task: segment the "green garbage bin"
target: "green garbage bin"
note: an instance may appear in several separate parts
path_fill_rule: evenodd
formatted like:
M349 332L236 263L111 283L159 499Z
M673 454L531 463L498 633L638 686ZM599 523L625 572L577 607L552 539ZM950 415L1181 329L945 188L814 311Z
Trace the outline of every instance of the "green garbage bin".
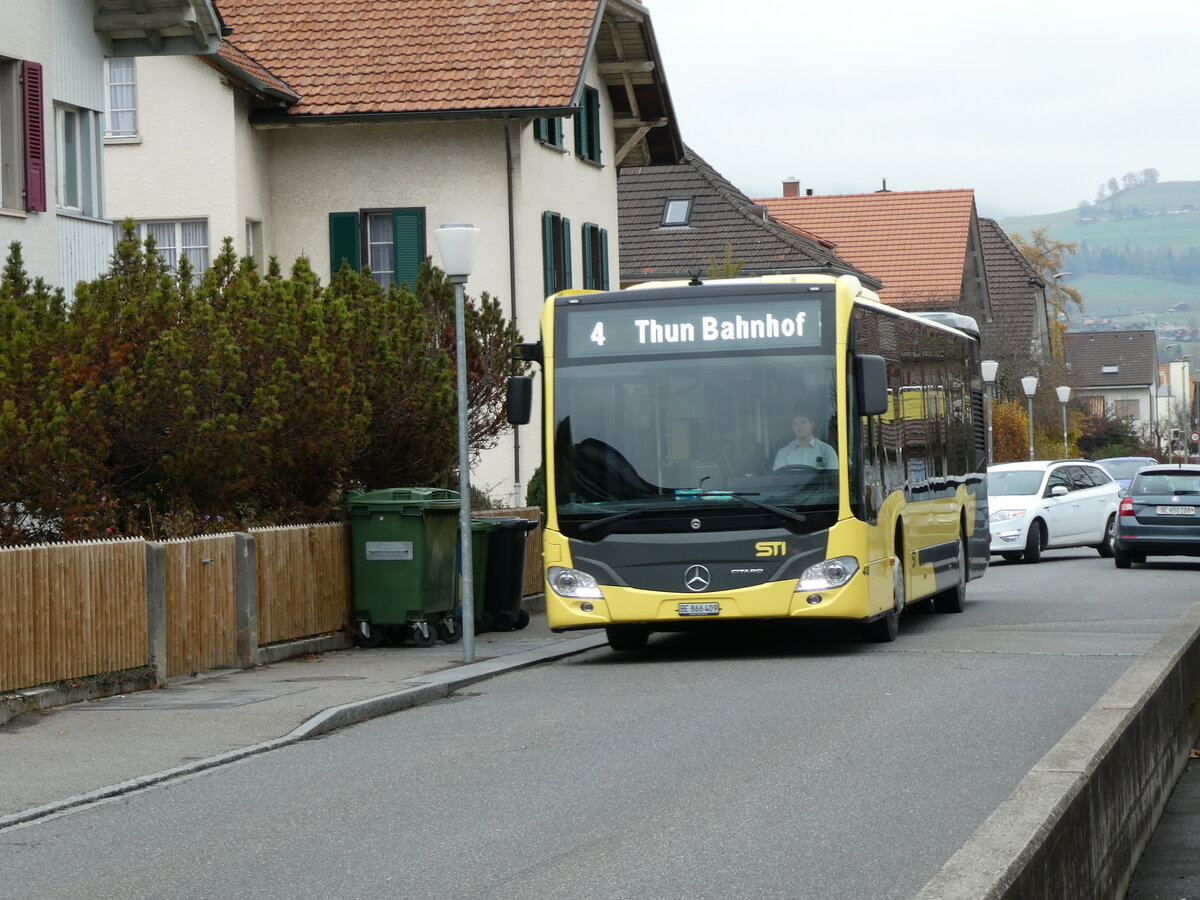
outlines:
M455 621L457 590L457 526L459 506L458 492L433 488L394 488L381 490L348 492L345 503L350 522L351 567L355 637L360 646L374 647L385 641L399 643L410 638L418 646L432 646L439 637L451 643L461 637L460 622Z
M498 527L493 520L471 518L472 586L473 614L476 633L492 630L493 620L486 606L486 589L488 582L489 555L491 547L491 535ZM460 577L458 586L459 612L461 617L462 582Z

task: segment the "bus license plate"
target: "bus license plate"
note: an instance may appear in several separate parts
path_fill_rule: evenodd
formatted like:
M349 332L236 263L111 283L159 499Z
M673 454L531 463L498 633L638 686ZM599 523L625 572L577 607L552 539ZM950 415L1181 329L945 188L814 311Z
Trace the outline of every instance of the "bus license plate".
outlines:
M715 602L681 602L678 606L678 614L681 616L714 616L719 614L719 604Z
M1196 509L1194 506L1157 506L1156 511L1158 515L1186 515L1188 516L1195 515Z

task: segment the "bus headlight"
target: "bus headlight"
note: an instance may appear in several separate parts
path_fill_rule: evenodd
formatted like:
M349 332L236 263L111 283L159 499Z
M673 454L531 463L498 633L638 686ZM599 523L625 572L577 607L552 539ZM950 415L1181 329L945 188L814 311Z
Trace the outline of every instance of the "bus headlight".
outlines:
M796 588L797 592L806 592L826 590L840 587L846 584L859 569L857 559L849 555L822 561L807 568L802 574Z
M553 566L547 571L547 579L550 586L559 596L580 599L603 599L602 594L595 578L589 574L572 568Z

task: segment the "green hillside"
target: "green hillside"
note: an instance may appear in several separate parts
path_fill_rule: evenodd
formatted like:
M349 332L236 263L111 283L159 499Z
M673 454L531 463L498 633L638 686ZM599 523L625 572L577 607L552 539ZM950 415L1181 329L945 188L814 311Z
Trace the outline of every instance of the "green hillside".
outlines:
M1005 232L1028 238L1034 229L1045 227L1052 239L1078 245L1077 253L1065 261L1066 281L1084 295L1084 313L1073 316L1071 330L1098 329L1155 328L1161 341L1200 342L1197 321L1200 316L1200 181L1151 183L1119 191L1101 202L1082 203L1079 208L1037 216L1011 218L1000 221Z

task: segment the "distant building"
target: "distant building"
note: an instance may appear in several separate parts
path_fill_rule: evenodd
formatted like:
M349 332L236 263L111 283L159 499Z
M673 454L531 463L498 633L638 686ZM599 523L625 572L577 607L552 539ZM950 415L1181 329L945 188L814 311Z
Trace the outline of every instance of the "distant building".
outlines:
M1158 418L1158 389L1159 380L1155 332L1148 330L1128 331L1067 333L1064 337L1065 363L1074 396L1090 414L1107 415L1130 420L1134 428L1153 434Z

